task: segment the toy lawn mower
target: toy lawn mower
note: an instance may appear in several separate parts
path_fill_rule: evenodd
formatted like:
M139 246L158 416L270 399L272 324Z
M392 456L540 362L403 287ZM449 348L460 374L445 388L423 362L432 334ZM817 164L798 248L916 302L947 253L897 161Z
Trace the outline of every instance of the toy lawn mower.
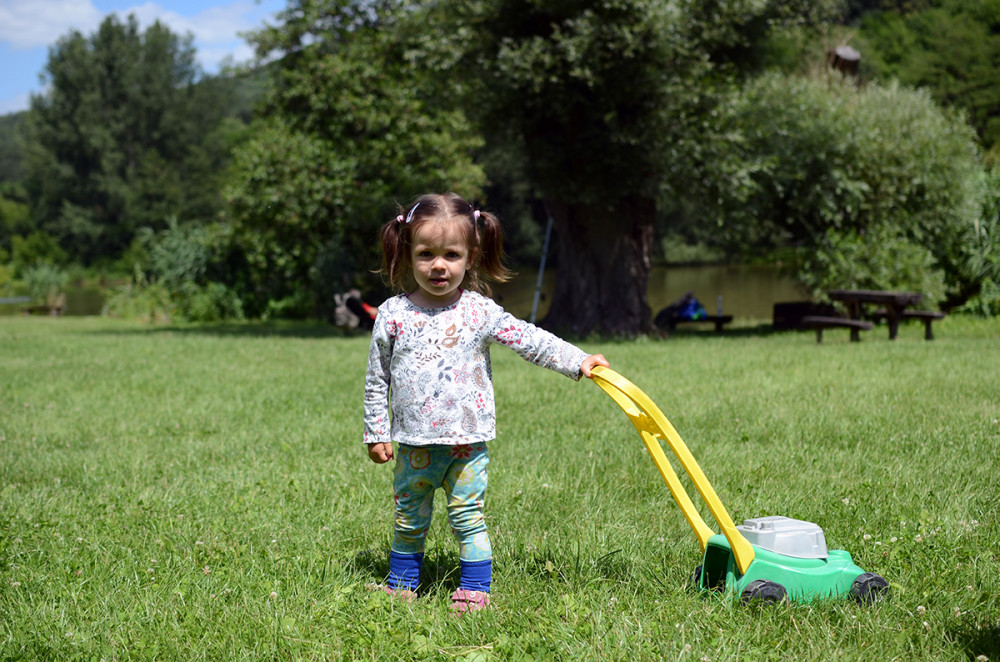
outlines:
M738 595L743 602L765 604L788 600L805 603L816 599L849 596L859 603L873 603L888 595L888 583L881 576L863 570L854 564L848 551L827 549L823 530L814 523L778 516L747 519L741 526L736 526L680 436L653 401L636 386L610 368L594 367L593 379L623 410L636 428L672 495L697 537L703 553L703 561L694 572L694 582L700 591ZM658 438L668 444L703 499L722 531L722 535L713 533L700 516L665 455Z

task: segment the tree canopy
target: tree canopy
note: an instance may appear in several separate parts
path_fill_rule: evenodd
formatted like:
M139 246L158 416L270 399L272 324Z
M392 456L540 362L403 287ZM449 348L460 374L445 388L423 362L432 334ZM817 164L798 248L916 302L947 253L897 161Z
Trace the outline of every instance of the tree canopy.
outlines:
M27 184L37 227L54 235L84 262L120 255L141 227L165 228L168 216L176 215L189 219L211 219L218 210L218 169L229 146L212 134L227 128L220 122L232 104L221 89L196 86L200 75L191 36L180 37L158 21L142 32L134 14L124 22L111 14L89 38L74 30L51 47L45 70L46 92L32 97L27 148Z
M248 258L252 297L259 301L287 300L302 313L326 313L334 293L359 284L354 281L378 264L375 252L379 225L397 214L392 204L405 202L426 190L457 190L475 198L486 180L482 168L473 161L473 151L483 144L458 105L434 95L427 73L414 65L406 49L405 35L396 29L401 8L331 1L327 2L290 2L277 25L251 35L260 57L283 55L274 65L274 82L252 127L253 138L238 149L226 193L238 239Z
M992 161L1000 156L1000 109L996 101L1000 89L1000 0L944 0L931 6L920 3L903 11L884 11L868 13L861 18L857 40L863 52L863 63L867 77L885 81L894 78L908 85L928 89L937 101L945 106L965 109Z

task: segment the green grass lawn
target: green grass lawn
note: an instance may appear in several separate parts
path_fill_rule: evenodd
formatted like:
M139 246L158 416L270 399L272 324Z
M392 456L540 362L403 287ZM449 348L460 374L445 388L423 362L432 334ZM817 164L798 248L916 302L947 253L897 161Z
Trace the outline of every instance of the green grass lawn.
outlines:
M665 341L583 342L656 401L687 443L737 524L747 517L779 514L820 523L831 548L850 550L857 564L890 580L892 598L871 608L835 600L761 610L695 592L688 581L701 556L697 542L627 418L594 383L577 383L525 363L504 348L493 349L499 420L486 509L494 550L493 608L464 619L448 614L448 597L457 583L457 549L440 508L430 535L422 598L409 605L364 587L385 577L392 516L391 467L369 463L361 445L361 404L368 339L310 325L154 327L95 318L0 318L0 659L660 660L797 659L1000 660L1000 461L1000 323L950 317L935 326L936 340L926 343L920 325L904 325L893 343L882 326L849 344L846 332L827 331L820 346L811 332L770 333L744 326L719 335L685 330ZM709 525L715 523L691 490Z

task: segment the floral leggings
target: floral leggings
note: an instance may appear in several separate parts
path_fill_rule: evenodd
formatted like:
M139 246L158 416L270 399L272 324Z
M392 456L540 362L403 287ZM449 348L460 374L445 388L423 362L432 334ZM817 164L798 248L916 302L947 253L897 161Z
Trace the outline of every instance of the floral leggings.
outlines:
M398 449L394 471L395 521L395 534L391 549L398 554L422 554L432 517L434 492L439 487L443 488L447 499L447 511L452 530L460 546L460 561L483 561L492 558L491 546L482 510L487 484L488 451L484 442L471 445L445 446L410 446L401 444Z

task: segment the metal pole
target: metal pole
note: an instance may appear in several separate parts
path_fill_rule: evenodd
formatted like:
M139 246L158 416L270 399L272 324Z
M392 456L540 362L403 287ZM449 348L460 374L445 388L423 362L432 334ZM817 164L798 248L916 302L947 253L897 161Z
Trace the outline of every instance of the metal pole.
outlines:
M530 319L530 323L535 323L536 319L546 261L550 240L553 222L552 216L547 204L543 203L547 217L547 221L540 264Z

